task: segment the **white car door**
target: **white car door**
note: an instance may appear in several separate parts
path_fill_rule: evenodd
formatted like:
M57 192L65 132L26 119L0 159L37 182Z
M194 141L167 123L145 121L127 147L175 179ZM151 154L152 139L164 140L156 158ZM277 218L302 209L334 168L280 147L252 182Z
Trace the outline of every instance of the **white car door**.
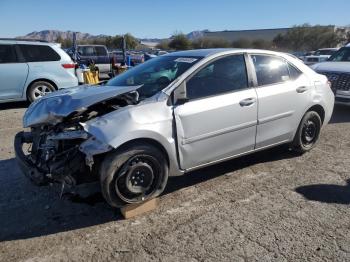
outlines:
M256 72L257 89L256 89L259 103L258 110L258 121L256 141L256 149L262 148L276 144L287 142L292 140L304 113L309 105L311 98L311 84L307 77L300 71L284 59L280 57L268 55L250 55Z
M180 161L181 168L186 170L224 159L253 150L255 145L255 141L257 118L257 96L254 88L249 88L244 54L226 56L209 63L193 75L186 83L187 94L189 101L183 104L177 105L174 110Z
M18 63L17 58L15 51L14 45L6 44L0 44L0 100L5 100L18 99L22 97L23 93L24 85L26 81L28 73L28 65L25 63Z

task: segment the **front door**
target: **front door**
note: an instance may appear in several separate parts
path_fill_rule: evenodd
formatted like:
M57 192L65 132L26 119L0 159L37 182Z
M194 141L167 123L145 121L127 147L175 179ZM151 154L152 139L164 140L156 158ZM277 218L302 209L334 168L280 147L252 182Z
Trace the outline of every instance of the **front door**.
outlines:
M15 50L14 45L6 44L0 44L0 100L17 99L22 97L23 93L24 86L27 78L28 72L28 65L25 63L21 63L17 62L17 58Z
M255 141L257 118L257 97L255 89L249 87L245 62L244 55L234 55L226 56L209 63L192 76L186 83L187 93L189 101L175 107L174 111L181 168L186 170L209 163L221 160L243 153L253 150L255 145Z

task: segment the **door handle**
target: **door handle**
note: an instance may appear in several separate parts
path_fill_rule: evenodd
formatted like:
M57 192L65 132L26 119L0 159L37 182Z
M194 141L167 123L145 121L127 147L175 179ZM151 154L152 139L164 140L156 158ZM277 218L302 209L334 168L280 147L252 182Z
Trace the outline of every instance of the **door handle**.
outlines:
M299 87L296 89L297 93L303 93L307 91L309 89L305 86L300 86L302 87Z
M256 101L256 99L254 98L246 98L248 99L244 99L239 102L240 106L244 107L245 106L249 106L255 103Z

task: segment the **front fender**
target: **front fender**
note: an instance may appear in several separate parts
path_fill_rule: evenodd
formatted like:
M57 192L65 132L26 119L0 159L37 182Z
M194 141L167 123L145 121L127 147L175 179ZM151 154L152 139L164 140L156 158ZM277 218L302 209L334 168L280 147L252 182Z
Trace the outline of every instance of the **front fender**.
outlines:
M172 109L168 107L162 102L154 102L141 105L133 106L128 106L82 124L86 132L88 132L102 142L107 144L116 149L122 145L133 140L140 139L150 139L160 144L166 151L168 155L170 172L171 175L179 175L183 173L179 169L176 150L176 142L173 135L173 124Z

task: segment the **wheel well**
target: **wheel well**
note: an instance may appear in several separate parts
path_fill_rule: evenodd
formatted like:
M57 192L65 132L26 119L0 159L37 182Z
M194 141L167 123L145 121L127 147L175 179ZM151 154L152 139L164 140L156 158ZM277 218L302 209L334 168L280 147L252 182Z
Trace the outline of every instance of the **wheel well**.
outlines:
M320 105L315 105L310 108L309 109L307 112L312 111L314 111L318 113L321 119L322 123L324 122L325 115L325 111L323 107Z
M166 150L161 143L153 139L147 138L139 138L137 139L131 140L119 146L116 150L121 149L121 148L135 144L148 144L153 146L160 150L165 156L167 161L168 167L170 163L169 156Z
M47 79L35 79L37 80L33 80L28 86L28 87L26 91L27 97L28 95L28 91L31 86L32 85L37 82L42 81L50 83L55 89L56 90L58 90L58 88L56 84L52 81Z

